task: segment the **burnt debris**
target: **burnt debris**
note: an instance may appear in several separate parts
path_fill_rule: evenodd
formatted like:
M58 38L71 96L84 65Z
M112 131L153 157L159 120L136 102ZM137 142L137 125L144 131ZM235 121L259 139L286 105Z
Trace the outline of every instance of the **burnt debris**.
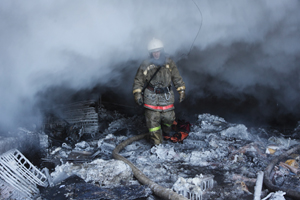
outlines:
M88 101L83 101L56 107L61 112L50 113L46 115L43 127L30 130L25 128L19 128L12 137L2 138L3 145L2 150L4 154L9 148L18 148L36 166L41 170L45 168L49 169L48 180L50 184L47 188L39 188L40 192L38 195L43 199L55 198L60 199L98 199L119 199L121 193L127 195L125 199L160 199L146 186L142 185L133 175L131 168L123 162L112 159L112 152L122 142L130 138L147 132L144 117L140 115L128 116L113 110L108 110L98 102ZM192 121L189 134L181 143L175 143L166 139L162 145L153 146L145 139L138 140L124 147L120 154L136 166L143 174L156 183L166 188L172 188L187 197L193 194L199 199L253 199L258 172L265 170L269 163L299 143L296 136L299 130L298 126L285 135L279 130L260 127L258 128L227 122L224 118L209 114L200 114ZM299 191L299 158L300 152L296 151L292 155L287 155L274 164L268 176L272 184L276 186L278 190L274 191L264 184L261 190L261 198L265 198L278 195L286 199L293 199L287 190L292 187L295 191ZM200 177L213 177L210 181L205 190L196 185L185 190L181 185L185 181L191 182ZM14 189L1 178L1 195L10 194L11 199L15 194L7 192ZM32 155L26 153L26 144L35 148L29 148ZM33 158L33 154L39 154Z

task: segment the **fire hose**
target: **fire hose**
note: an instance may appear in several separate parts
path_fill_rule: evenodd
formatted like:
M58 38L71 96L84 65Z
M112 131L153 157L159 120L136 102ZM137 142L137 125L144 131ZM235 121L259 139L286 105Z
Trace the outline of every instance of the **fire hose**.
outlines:
M277 157L271 161L271 162L266 168L264 172L264 182L267 187L268 188L272 191L281 191L286 192L286 195L293 198L300 199L300 192L297 191L290 188L287 189L274 185L270 179L270 174L273 168L279 161L288 156L294 152L300 150L300 145L297 145L283 154Z
M140 182L143 184L148 186L154 193L156 195L164 199L171 200L186 200L186 198L181 195L178 194L170 189L165 188L159 185L151 180L144 174L134 165L132 163L122 156L118 154L123 148L135 141L142 139L146 136L150 134L149 133L145 133L145 134L138 135L130 138L126 140L121 143L113 150L112 154L115 159L120 160L124 162L130 166L132 170L134 175L138 180Z

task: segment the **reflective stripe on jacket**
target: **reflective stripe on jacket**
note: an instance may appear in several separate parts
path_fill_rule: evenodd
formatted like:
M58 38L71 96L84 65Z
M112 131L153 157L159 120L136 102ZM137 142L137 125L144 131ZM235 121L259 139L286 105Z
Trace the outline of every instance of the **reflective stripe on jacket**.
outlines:
M149 108L153 110L162 111L171 110L172 107L174 110L174 104L173 104L166 106L154 106L146 104L144 104L145 109L146 108Z

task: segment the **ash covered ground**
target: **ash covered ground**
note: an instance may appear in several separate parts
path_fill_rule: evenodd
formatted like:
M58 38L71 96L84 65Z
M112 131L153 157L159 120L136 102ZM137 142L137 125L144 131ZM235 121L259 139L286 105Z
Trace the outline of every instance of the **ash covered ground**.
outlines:
M203 193L203 199L252 199L257 172L265 169L269 162L296 144L300 128L296 124L300 117L300 93L299 76L300 50L299 17L300 1L295 0L243 1L204 0L140 1L133 0L121 1L45 1L41 2L2 0L0 4L2 9L0 58L1 62L0 72L0 154L14 148L19 150L39 169L48 168L53 187L41 188L37 198L48 199L158 199L147 187L140 185L127 165L112 158L112 150L120 143L128 138L147 132L143 114L127 116L120 114L120 109L113 111L104 106L95 112L95 106L88 106L88 115L71 112L67 115L58 115L64 111L58 107L54 110L58 116L43 128L39 127L45 112L58 104L85 99L98 99L100 94L111 102L127 104L133 112L138 110L133 108L132 82L138 66L148 55L147 42L154 37L163 41L166 53L173 57L186 84L186 99L178 107L175 102L176 112L186 111L190 115L182 118L192 123L192 130L186 140L179 144L168 141L157 147L153 147L145 140L134 142L119 153L134 164L152 180L165 187L172 188L178 180L213 174L214 185ZM283 189L287 187L298 190L298 151L277 163L270 178L275 185ZM7 164L0 159L0 183L1 199L23 199L22 194L8 183ZM258 123L280 126L292 126L290 130L266 128L261 126L253 128ZM270 193L264 185L262 197ZM31 188L26 181L22 189ZM38 191L35 185L30 189ZM32 122L38 127L31 127ZM16 165L9 165L15 170Z
M271 161L294 145L299 144L297 127L288 134L272 129L247 127L242 124L231 123L220 117L206 113L195 116L189 135L182 143L174 143L166 140L162 145L152 146L150 142L145 139L134 142L123 149L120 154L131 162L149 178L158 184L166 188L174 188L174 184L182 177L187 180L198 176L208 176L213 175L213 187L202 192L201 199L253 199L255 182L256 182L257 172L264 170ZM133 175L131 168L123 162L113 159L112 152L117 145L129 138L147 132L144 116L138 115L129 117L114 111L110 111L101 106L98 111L99 123L99 132L89 135L83 134L76 140L69 137L59 140L53 133L54 128L49 128L39 132L41 145L45 145L45 137L48 141L48 147L41 152L42 156L39 168L47 167L50 171L51 186L45 188L41 187L37 199L140 199L155 200L160 199L147 186L141 185ZM276 171L271 177L273 183L282 188L292 188L299 191L299 176L285 169L285 172ZM290 158L298 162L299 156L296 151L291 157L286 157L283 163ZM262 198L267 196L271 192L264 186L262 190ZM19 134L34 133L23 128L19 130ZM8 197L14 199L23 198L21 194L15 194ZM292 199L286 196L281 198Z

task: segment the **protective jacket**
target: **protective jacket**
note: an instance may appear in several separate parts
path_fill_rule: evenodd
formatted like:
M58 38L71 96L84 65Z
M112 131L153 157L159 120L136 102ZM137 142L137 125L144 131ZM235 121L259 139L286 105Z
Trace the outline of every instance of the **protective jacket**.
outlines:
M133 94L137 92L142 92L144 85L148 82L159 67L160 66L162 67L151 81L149 85L144 92L144 107L151 110L160 111L168 111L174 109L174 94L171 86L172 81L177 91L185 90L185 85L174 61L169 58L165 58L163 62L159 64L155 63L153 59L148 59L143 62L140 66L137 72L134 80L133 89Z

